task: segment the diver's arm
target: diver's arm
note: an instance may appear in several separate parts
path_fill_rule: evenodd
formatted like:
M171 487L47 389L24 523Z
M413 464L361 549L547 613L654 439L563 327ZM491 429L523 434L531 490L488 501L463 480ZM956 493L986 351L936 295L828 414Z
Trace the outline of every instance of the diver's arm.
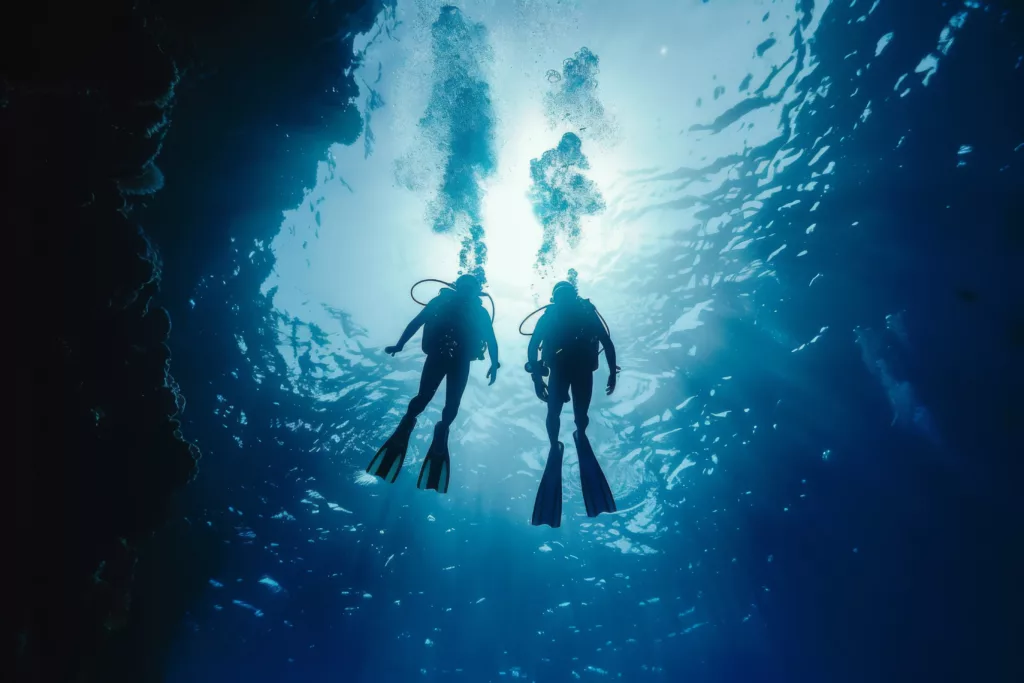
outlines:
M616 350L610 336L605 333L600 336L599 340L604 349L606 361L610 370L614 371L618 370L616 363Z
M544 366L540 360L540 347L543 340L545 326L543 316L535 328L534 332L530 339L527 352L528 356L528 360L526 366L527 371L530 372L535 388L535 392L539 399L543 401L547 401L547 389L543 379L545 372Z
M428 310L424 309L411 321L405 329L396 345L387 347L384 351L392 355L402 350L407 342L414 336L421 326L425 324Z
M491 365L488 371L487 376L490 380L489 384L493 384L496 380L497 370L500 369L498 344L492 326L488 323L487 332L488 335L486 340L489 356L491 361Z
M527 366L533 368L537 365L542 338L543 317L541 318L530 338L527 351ZM533 369L531 373L535 372Z
M613 343L609 335L602 326L598 339L604 348L606 361L609 368L609 378L607 384L606 393L611 394L615 389L617 382L617 375L620 370L616 363L616 351Z
M492 327L488 326L488 335L486 342L489 356L491 360L491 365L494 367L500 367L499 358L499 352L497 340Z

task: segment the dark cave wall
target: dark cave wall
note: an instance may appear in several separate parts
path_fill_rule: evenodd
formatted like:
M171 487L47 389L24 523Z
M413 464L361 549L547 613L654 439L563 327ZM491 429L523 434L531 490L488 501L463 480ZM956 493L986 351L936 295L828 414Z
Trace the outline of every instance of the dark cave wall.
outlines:
M349 102L358 89L346 72L352 61L352 36L371 27L383 0L296 3L284 0L189 2L154 1L89 4L50 2L33 6L31 17L0 16L0 147L4 172L2 216L16 238L16 291L29 294L19 301L14 356L18 400L16 471L16 571L17 672L20 680L161 680L169 640L204 577L180 558L190 552L199 564L215 562L215 548L198 546L179 523L167 530L176 492L196 475L199 450L180 430L185 400L171 371L171 311L177 316L202 275L225 273L232 258L230 239L267 240L279 229L281 211L297 203L330 143L354 141L361 127L357 109ZM200 340L175 349L175 369L186 386L203 384L203 360L220 341L188 328L180 338ZM239 286L249 289L272 266L269 253Z
M166 260L177 265L166 274L165 287L172 310L185 305L201 276L225 269L232 236L250 246L255 239L269 240L280 228L282 212L299 204L304 188L314 185L316 166L332 143L352 143L360 136L362 123L357 107L350 101L359 93L354 78L348 75L353 62L353 38L372 27L377 14L394 0L345 0L297 3L284 0L228 0L211 4L200 0L158 1L169 24L180 28L173 32L177 49L189 59L166 147L159 163L167 178L164 190L149 203L144 213L147 229L159 244Z
M70 680L109 633L127 622L139 543L161 523L173 492L192 477L199 451L182 437L178 418L185 404L169 371L169 316L153 299L159 287L161 263L155 249L134 219L126 196L158 190L160 180L151 162L159 152L178 76L176 65L149 40L141 20L119 10L104 18L70 11L46 27L29 33L30 44L4 56L3 153L8 191L3 207L18 239L17 265L23 299L24 336L17 338L19 370L18 396L32 396L19 424L15 557L19 557L16 602L18 673L28 680ZM120 59L121 51L133 53L132 61Z

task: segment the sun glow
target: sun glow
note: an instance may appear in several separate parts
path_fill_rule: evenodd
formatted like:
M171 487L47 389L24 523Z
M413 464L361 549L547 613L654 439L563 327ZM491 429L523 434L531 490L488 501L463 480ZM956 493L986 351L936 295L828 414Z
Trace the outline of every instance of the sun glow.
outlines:
M585 216L582 221L582 238L574 248L563 238L558 239L558 255L547 269L537 266L538 253L543 241L543 227L534 212L529 196L531 187L530 162L556 145L565 131L551 128L538 110L510 118L514 123L504 127L499 153L499 170L487 186L483 207L483 220L488 248L486 270L490 291L522 307L546 303L550 288L556 281L565 279L571 267L580 272L584 281L594 278L600 263L607 261L607 257L622 246L621 233L608 228L611 213L609 208L595 216ZM597 183L607 203L611 204L611 191L618 176L614 149L606 149L594 143L584 142L584 152L592 164L586 175Z

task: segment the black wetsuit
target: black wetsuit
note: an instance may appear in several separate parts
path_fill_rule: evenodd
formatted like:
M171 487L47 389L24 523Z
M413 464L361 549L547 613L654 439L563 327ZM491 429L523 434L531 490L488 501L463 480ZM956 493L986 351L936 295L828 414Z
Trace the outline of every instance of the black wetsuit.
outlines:
M534 333L535 338L540 340L544 364L550 369L547 404L548 408L546 423L549 437L553 444L557 442L562 407L571 397L575 424L580 434L584 434L589 423L588 413L593 391L593 374L598 366L598 339L604 335L604 329L594 307L587 301L582 299L568 304L551 305L537 323Z
M411 400L407 413L408 418L418 417L432 400L443 379L447 378L445 404L442 412L441 423L447 426L451 425L457 415L468 380L471 361L483 358L484 340L489 337L490 320L486 311L477 299L468 300L446 291L428 303L425 311L427 319L424 325L422 348L427 357L422 373L418 394Z

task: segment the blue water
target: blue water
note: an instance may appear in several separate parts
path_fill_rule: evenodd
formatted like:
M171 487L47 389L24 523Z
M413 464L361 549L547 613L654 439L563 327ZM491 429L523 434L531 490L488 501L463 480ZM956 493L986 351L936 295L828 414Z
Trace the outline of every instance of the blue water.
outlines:
M1021 13L981 2L535 1L444 3L402 0L382 13L374 30L357 40L362 140L332 147L300 206L282 208L282 231L272 243L234 244L222 270L202 279L175 340L192 364L175 370L189 399L187 432L205 451L200 478L183 495L176 527L187 541L180 563L206 583L175 638L167 681L683 681L1012 680L1022 665L1009 655L1022 597L1008 586L1021 569L1020 436L1024 292L1015 271L1022 249L1024 123ZM571 440L567 439L563 526L530 527L529 518L546 451L543 411L522 368L527 343L515 326L568 276L608 319L623 371L615 394L594 398L590 435L618 502L618 514L586 518ZM420 420L404 472L392 486L362 472L414 395L423 358L415 342L393 359L383 352L419 308L407 297L413 281L468 271L484 276L495 301L503 369L490 388L478 362L452 432L452 481L447 496L415 490L414 478L441 408L443 391Z

